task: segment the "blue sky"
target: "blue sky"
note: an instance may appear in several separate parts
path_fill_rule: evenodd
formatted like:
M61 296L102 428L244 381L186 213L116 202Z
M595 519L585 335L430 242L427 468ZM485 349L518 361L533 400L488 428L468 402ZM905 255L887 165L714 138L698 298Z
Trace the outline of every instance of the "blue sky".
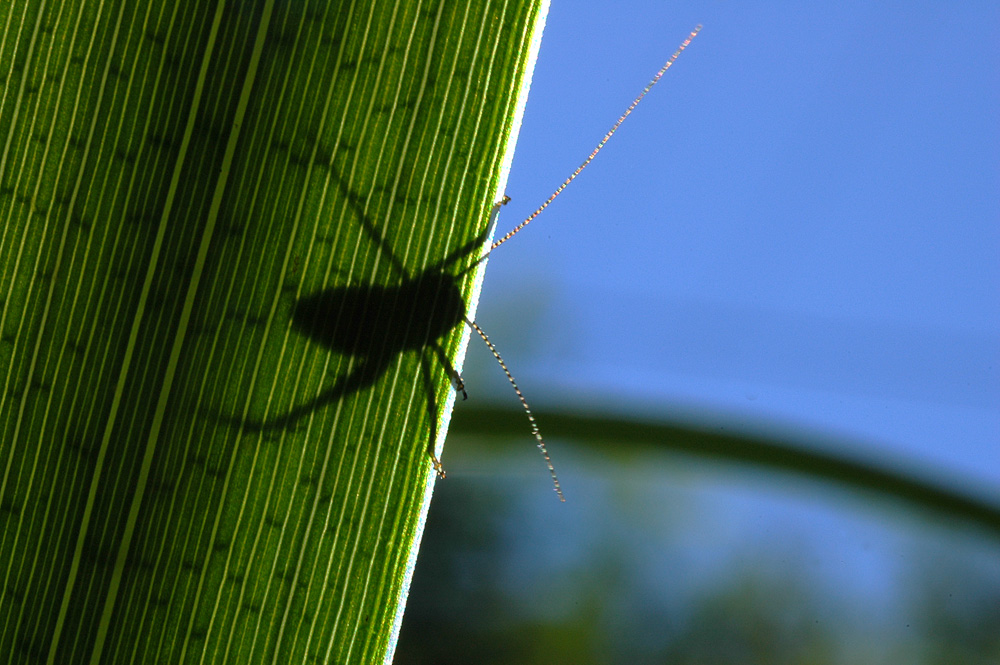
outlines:
M553 2L507 190L513 200L500 217L503 231L536 207L575 168L693 26L702 22L704 30L593 163L540 218L490 259L478 316L532 401L548 406L587 405L666 418L695 417L759 428L793 428L857 443L859 454L933 472L940 480L961 480L996 497L1000 492L1000 147L1000 6L993 3L765 3L762 8L729 3ZM491 398L504 399L504 377L484 367ZM489 355L472 345L469 362L488 366Z

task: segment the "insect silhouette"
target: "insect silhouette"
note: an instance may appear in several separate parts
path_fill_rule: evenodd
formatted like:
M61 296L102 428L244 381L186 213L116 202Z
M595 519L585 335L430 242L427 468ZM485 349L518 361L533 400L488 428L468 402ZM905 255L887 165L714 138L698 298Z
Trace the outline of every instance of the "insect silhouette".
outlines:
M399 281L391 285L351 285L331 287L297 300L292 311L292 327L313 341L352 359L348 372L314 398L294 407L285 414L258 422L242 418L222 418L233 425L254 431L287 430L316 410L354 392L370 387L389 369L399 355L411 351L418 352L427 395L427 409L431 427L431 438L428 450L434 468L443 479L445 472L434 452L434 437L437 430L438 410L428 357L429 351L445 369L457 391L467 398L464 384L440 343L456 326L466 324L479 335L500 365L519 398L560 500L565 500L555 469L536 421L524 396L494 344L476 322L467 317L460 284L464 276L537 217L590 163L620 126L701 30L698 24L618 119L586 159L535 211L502 237L468 267L456 273L449 272L452 266L481 248L501 206L510 200L506 196L494 206L490 223L480 235L465 243L442 260L414 275L410 274L373 223L359 210L357 216L365 233L379 248L381 256L387 257Z

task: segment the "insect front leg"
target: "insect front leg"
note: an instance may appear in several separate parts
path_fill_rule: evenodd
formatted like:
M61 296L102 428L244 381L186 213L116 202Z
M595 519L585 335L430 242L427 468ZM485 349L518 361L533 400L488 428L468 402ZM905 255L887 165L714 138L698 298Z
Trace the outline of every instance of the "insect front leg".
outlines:
M457 392L461 391L463 400L467 400L468 396L466 391L464 382L460 374L450 361L440 344L434 343L430 345L437 356L439 361L445 369L448 374L454 388Z

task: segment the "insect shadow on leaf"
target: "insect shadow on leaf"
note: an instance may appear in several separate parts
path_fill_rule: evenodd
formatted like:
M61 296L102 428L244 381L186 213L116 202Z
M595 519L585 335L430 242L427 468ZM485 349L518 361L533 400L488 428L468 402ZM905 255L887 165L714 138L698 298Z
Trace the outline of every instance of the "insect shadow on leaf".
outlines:
M310 413L345 396L373 385L392 365L400 354L413 351L419 354L430 422L430 438L428 449L435 469L442 478L445 474L442 465L434 453L434 438L438 430L438 406L430 358L435 358L445 370L457 390L467 397L462 379L445 352L442 341L454 328L465 320L466 306L460 287L465 272L449 273L450 267L482 246L486 236L485 231L438 262L416 274L408 273L382 239L377 240L399 277L399 282L389 285L370 284L334 286L303 297L296 302L292 314L293 328L314 342L353 359L350 370L330 387L308 402L295 407L284 415L270 419L260 429L287 428ZM370 222L362 221L367 231L375 232Z
M419 354L431 428L428 451L438 475L445 477L443 467L434 453L435 436L438 429L437 393L432 377L430 355L444 367L455 388L467 397L462 380L445 352L442 341L455 327L466 320L466 305L460 288L462 279L478 262L458 272L453 272L455 264L476 255L486 241L486 229L439 261L414 274L407 270L375 223L367 216L364 201L351 192L342 178L329 168L331 176L343 193L365 235L377 247L379 259L387 261L397 281L390 284L349 284L332 286L299 298L292 307L291 324L293 329L315 343L351 359L348 371L311 399L293 407L285 413L257 420L247 417L220 417L221 421L254 432L270 432L295 429L300 421L322 408L356 392L369 388L393 365L400 354L413 351Z

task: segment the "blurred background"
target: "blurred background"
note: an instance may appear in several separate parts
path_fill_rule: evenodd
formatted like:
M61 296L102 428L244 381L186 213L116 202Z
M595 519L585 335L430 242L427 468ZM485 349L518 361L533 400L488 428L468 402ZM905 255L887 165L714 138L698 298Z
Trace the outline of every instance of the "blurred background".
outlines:
M1000 6L995 3L771 3L751 8L733 3L553 1L540 51L499 226L502 232L531 212L576 167L696 23L705 28L599 156L544 214L490 260L477 318L503 354L545 429L545 413L598 415L765 437L907 474L1000 506ZM548 437L568 502L559 505L525 422L522 435L502 439L468 426L453 429L443 456L449 477L436 488L396 655L396 663L902 663L1000 663L1000 540L995 532L816 478L689 456L608 436L602 445ZM471 399L455 408L472 416L484 404L519 406L489 352L472 340L465 371Z

